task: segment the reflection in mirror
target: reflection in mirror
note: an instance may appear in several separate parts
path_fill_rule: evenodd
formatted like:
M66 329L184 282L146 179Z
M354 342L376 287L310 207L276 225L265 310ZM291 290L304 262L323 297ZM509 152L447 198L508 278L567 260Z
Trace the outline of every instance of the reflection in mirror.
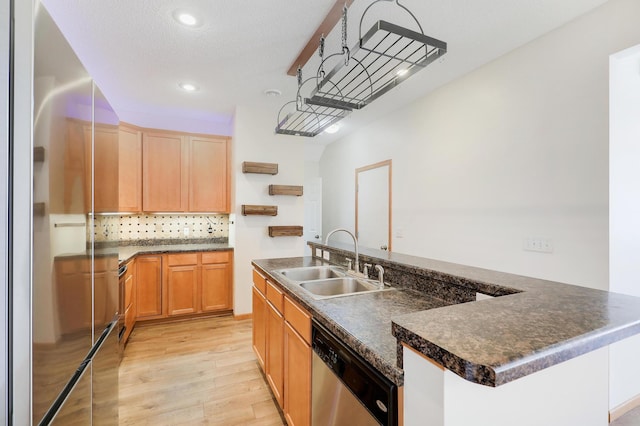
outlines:
M356 204L355 208L356 216L356 233L360 246L391 251L391 223L392 193L391 189L392 169L391 159L356 169L356 192L355 196Z
M44 149L44 160L34 163L34 202L44 206L33 218L33 330L32 335L33 367L33 424L38 423L91 348L92 342L91 314L91 259L87 250L85 176L85 161L84 148L90 141L91 133L83 130L90 127L92 112L92 81L43 6L37 9L34 39L34 145Z

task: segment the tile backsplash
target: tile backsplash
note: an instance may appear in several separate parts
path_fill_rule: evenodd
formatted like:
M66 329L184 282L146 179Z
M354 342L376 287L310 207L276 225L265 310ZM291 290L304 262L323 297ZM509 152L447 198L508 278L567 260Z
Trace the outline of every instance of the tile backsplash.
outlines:
M89 233L93 231L96 242L120 241L157 240L177 239L184 240L208 238L229 238L229 215L170 214L162 214L158 215L148 214L140 215L95 215L93 230L87 229L87 237L91 237Z

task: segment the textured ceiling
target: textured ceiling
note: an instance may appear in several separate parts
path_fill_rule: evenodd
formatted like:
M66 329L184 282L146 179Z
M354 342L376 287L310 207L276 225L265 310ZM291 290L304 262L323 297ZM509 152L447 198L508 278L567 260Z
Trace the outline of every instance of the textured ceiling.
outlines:
M235 107L239 105L262 105L274 113L274 127L279 106L295 96L296 79L286 75L286 71L332 6L333 0L42 0L82 61L123 120L150 127L181 127L173 122L209 123L207 128L214 130L230 129ZM448 42L448 52L441 61L433 64L363 110L355 112L343 122L345 130L349 131L399 107L604 3L604 0L406 0L401 2L415 14L427 35ZM363 26L365 31L374 20L382 19L408 26L413 24L393 2L381 2L371 9ZM359 18L371 0L355 0L349 11L349 46L357 42ZM191 11L203 20L202 25L192 29L182 26L171 17L176 9ZM339 25L328 38L327 52L332 53L339 48ZM180 81L194 81L201 89L194 93L186 93L177 88ZM276 100L265 98L263 91L270 88L280 89L284 95ZM344 135L343 131L335 135L321 135L313 140L325 143ZM314 73L318 63L315 57L305 69L307 76Z

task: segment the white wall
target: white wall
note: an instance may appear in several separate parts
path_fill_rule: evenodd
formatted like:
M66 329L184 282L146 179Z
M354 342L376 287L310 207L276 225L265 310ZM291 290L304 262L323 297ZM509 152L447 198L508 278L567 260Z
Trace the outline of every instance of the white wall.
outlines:
M354 168L386 159L393 159L393 229L403 231L404 238L393 238L394 251L603 289L608 289L608 55L640 41L640 29L636 19L640 14L640 2L633 0L610 0L607 4L457 80L387 117L328 146L321 159L321 173L324 184L324 229L354 226ZM554 249L552 254L523 251L523 240L526 236L552 238Z
M234 314L239 315L252 312L251 302L252 270L250 262L255 259L302 256L304 252L304 241L302 237L282 237L272 238L268 236L268 226L289 225L304 225L304 197L280 196L268 196L268 188L269 184L294 185L303 185L305 174L305 159L304 138L274 134L275 114L269 108L240 106L236 108L233 143L234 197L233 205L235 217L234 233L230 232L230 241L235 246L234 263ZM242 165L243 161L278 163L279 171L277 175L249 174L242 174ZM241 216L241 204L268 205L278 205L278 215L274 217L268 216Z
M567 426L571 425L590 426L604 426L608 425L607 400L607 375L608 351L604 347L497 387L490 387L472 383L427 360L412 350L405 348L403 353L405 377L405 426L465 426L469 425L480 426Z
M640 171L638 167L640 161L640 90L640 44L611 57L610 84L610 201L610 290L640 297L640 285L637 278L640 274ZM614 408L619 406L640 393L638 381L640 377L640 366L637 361L640 350L640 336L635 336L610 346L610 407Z

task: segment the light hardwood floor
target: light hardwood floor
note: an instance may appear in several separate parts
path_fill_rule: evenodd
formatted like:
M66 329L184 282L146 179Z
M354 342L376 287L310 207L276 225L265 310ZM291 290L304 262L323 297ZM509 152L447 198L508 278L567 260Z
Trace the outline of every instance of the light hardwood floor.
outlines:
M119 412L121 425L281 425L285 424L261 372L251 346L251 320L237 321L230 316L193 320L176 323L136 326L127 345L120 367L120 407Z

